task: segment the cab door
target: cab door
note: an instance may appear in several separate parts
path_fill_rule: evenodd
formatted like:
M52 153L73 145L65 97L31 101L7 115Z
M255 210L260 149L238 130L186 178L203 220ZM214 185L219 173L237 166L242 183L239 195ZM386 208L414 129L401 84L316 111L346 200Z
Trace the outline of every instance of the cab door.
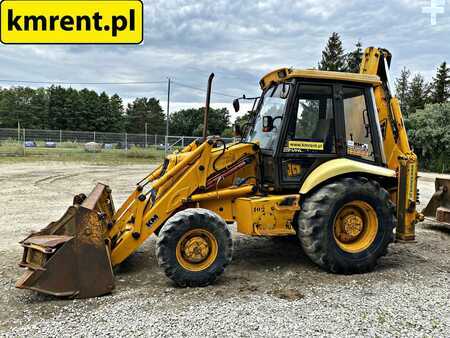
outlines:
M382 149L382 137L373 96L373 92L370 87L344 84L346 85L339 86L339 90L341 98L340 103L342 107L344 125L344 129L345 156L354 160L366 162L373 164L385 165L385 161L383 157L384 152Z
M338 109L340 105L340 96L335 85L331 83L315 82L301 82L297 83L295 97L287 115L277 153L274 160L277 164L278 190L293 190L297 191L302 181L312 169L324 162L344 154L344 139L336 135L342 135L343 126L336 117L343 115Z

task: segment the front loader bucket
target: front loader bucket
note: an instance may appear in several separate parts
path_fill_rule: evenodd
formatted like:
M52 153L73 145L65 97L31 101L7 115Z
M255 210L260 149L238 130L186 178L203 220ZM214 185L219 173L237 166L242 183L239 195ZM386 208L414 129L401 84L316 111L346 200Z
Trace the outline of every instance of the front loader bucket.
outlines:
M105 236L108 224L112 221L114 210L109 187L98 183L89 196L79 195L75 196L74 203L58 221L50 223L47 227L29 236L20 242L24 249L22 261L19 265L28 269L16 284L16 288L29 289L56 296L75 298L87 298L103 295L111 292L114 287L114 278L110 258L109 242Z
M435 183L435 187L436 191L428 204L422 211L425 217L431 218L432 220L445 225L450 228L450 179L437 178Z

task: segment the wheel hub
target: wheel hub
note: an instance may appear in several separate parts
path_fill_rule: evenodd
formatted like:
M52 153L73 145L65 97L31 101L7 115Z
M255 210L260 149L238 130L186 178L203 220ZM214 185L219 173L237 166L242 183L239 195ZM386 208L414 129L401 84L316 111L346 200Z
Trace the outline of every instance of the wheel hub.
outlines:
M335 219L333 230L336 242L339 247L346 252L351 253L356 253L364 251L366 249L372 244L376 237L378 230L378 220L375 210L368 203L361 201L354 201L346 204L339 210Z
M176 247L176 257L179 264L188 271L196 272L204 270L211 266L216 259L218 254L218 244L216 239L212 233L206 229L194 228L187 231L179 240Z
M198 263L204 260L208 257L209 251L210 251L208 242L204 238L197 236L188 240L185 244L183 250L183 254L186 260L192 263Z
M360 216L356 215L349 215L344 218L343 223L343 229L345 233L352 237L356 237L362 232L363 228L363 220Z

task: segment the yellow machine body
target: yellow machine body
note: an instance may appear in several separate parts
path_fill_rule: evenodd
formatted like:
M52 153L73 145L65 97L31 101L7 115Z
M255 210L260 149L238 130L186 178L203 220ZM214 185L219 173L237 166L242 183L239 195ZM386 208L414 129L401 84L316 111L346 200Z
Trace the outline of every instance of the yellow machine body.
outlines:
M269 195L264 197L256 196L236 199L235 204L234 211L238 232L248 235L255 236L284 236L295 235L295 231L293 222L295 214L300 210L299 203L299 195L285 196L274 196Z

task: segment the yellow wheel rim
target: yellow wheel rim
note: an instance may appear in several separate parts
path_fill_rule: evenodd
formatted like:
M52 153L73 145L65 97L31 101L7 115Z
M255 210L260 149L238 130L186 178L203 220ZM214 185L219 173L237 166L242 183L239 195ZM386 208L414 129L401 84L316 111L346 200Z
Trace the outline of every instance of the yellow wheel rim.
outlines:
M378 231L378 220L377 215L373 207L366 202L357 200L346 204L340 209L335 217L333 231L334 238L339 248L348 253L359 253L370 247L376 238Z
M176 257L178 262L184 269L195 272L204 270L211 266L217 257L218 253L218 244L213 234L204 229L193 229L186 232L180 239L177 244L176 251Z

